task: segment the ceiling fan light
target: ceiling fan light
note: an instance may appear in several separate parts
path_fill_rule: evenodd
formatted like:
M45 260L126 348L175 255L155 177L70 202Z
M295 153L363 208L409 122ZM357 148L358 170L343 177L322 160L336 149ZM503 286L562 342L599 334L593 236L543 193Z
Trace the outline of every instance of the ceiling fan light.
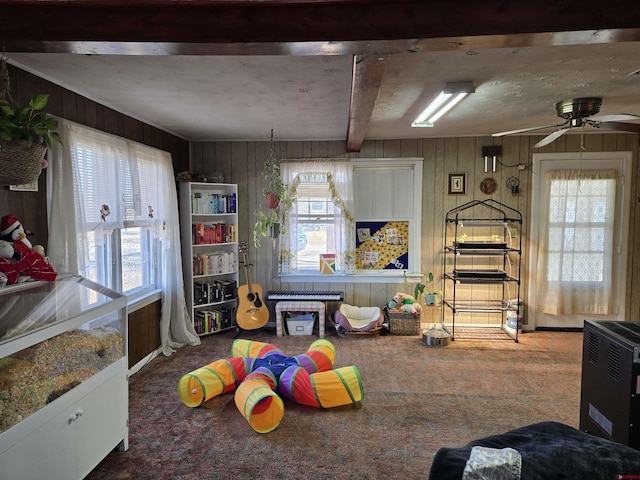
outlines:
M412 127L433 127L435 122L462 100L466 95L475 91L472 82L455 82L446 84L444 89L425 109L412 123Z

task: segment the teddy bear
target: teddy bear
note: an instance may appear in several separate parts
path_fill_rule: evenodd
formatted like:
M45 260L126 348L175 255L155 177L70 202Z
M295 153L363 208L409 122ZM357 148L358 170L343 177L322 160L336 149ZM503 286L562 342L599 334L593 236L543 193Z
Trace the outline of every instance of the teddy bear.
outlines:
M415 316L422 312L422 307L418 301L413 296L399 292L394 292L392 299L388 304L389 309L394 310L398 310L410 313Z

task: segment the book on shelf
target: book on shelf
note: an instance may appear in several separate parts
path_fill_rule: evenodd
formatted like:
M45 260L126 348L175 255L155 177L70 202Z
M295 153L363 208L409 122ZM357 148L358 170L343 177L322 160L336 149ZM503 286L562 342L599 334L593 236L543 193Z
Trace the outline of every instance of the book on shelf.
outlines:
M215 280L208 282L194 282L193 286L194 290L194 305L204 305L222 302L234 299L236 295L237 283L235 280Z
M192 195L192 214L230 214L237 213L236 194L224 194L212 193L194 192Z
M205 310L199 310L195 313L194 320L194 328L198 334L206 334L232 327L233 325L234 309L231 307L222 306Z
M209 224L197 223L192 225L192 241L194 245L229 243L236 242L237 228L235 224L229 224L219 223Z
M233 273L236 269L236 254L232 251L225 252L205 253L193 257L193 275L207 275L214 274Z

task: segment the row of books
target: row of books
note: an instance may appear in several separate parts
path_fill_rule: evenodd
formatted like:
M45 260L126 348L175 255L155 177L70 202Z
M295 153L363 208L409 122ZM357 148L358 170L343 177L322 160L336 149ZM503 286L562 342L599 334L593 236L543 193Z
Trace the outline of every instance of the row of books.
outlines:
M194 326L196 333L200 335L210 333L234 326L233 325L234 309L230 307L218 307L218 308L207 310L200 310L195 313L194 320Z
M224 223L209 224L197 223L192 225L192 241L194 245L211 244L229 243L237 241L237 228L235 224L222 224Z
M194 192L192 195L192 214L215 214L236 213L237 209L236 200L236 194L218 194Z
M208 275L226 273L231 273L237 271L236 260L236 256L235 252L219 252L215 253L200 254L193 257L193 275Z
M236 280L217 280L210 282L194 282L194 305L203 305L222 302L236 298L237 284Z

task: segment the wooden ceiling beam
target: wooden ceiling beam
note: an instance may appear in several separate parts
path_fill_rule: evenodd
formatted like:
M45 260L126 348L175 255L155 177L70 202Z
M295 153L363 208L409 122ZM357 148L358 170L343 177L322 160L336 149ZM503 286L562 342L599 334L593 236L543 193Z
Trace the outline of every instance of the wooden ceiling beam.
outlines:
M389 59L389 55L356 55L354 59L351 96L349 112L349 120L346 139L347 152L359 152L365 137L371 117L373 112Z
M441 38L461 36L494 35L634 28L639 26L640 15L636 0L539 0L535 2L500 0L480 2L476 0L389 0L275 1L137 0L133 2L126 0L0 0L3 23L0 39L5 45L15 41L60 42L96 41L101 42L153 42L198 43L329 42Z

